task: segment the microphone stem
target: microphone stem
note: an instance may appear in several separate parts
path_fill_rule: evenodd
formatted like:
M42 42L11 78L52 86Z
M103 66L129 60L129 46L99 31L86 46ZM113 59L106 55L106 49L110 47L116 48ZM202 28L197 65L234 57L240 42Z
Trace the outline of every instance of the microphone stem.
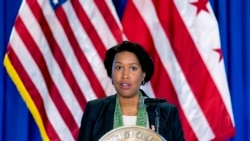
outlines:
M156 131L159 135L159 125L160 127L159 118L159 113L160 115L159 110L159 103L157 103L157 107L155 111L156 115L155 120Z

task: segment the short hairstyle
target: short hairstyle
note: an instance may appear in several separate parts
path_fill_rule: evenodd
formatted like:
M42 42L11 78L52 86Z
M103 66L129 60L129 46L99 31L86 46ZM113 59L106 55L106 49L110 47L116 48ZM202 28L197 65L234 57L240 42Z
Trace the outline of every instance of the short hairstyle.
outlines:
M107 74L111 79L112 73L112 67L114 59L116 54L125 51L127 51L132 53L135 54L142 68L142 71L146 73L146 75L144 79L145 83L149 81L151 78L154 72L154 66L153 61L149 54L146 52L142 46L136 43L128 41L123 41L123 42L119 44L114 46L107 50L106 55L104 60L104 64L107 72Z

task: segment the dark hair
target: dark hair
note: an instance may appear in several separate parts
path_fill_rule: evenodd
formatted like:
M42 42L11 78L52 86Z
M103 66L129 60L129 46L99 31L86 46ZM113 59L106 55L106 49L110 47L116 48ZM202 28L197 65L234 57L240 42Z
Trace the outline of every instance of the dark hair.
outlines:
M138 59L140 64L142 68L142 71L146 73L146 75L144 79L145 83L149 81L151 78L154 72L154 65L152 59L148 53L146 52L142 46L136 43L135 43L128 41L123 41L123 42L119 44L114 46L107 50L106 55L104 60L104 64L107 71L107 75L111 78L112 72L112 67L115 55L120 52L127 51L128 51L135 54Z

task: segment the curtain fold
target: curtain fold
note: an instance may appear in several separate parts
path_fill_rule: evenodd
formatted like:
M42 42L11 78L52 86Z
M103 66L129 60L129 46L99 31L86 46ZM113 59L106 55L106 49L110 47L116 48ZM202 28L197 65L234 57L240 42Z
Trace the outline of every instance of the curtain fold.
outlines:
M3 60L10 34L17 14L21 4L21 0L9 1L0 1L0 37L0 60L1 64L0 69L0 140L3 141L37 141L42 140L39 132L37 126L34 121L24 102L18 92L12 81L6 72L5 68L3 66Z
M246 0L241 1L225 0L218 0L220 1L213 0L214 4L214 9L219 25L221 37L221 42L224 55L225 63L227 72L229 87L231 93L231 97L234 115L236 127L236 134L232 141L250 140L250 137L248 133L250 125L249 119L250 115L250 103L249 105L250 97L250 62L249 58L250 54L250 41L249 43L250 35L250 2Z

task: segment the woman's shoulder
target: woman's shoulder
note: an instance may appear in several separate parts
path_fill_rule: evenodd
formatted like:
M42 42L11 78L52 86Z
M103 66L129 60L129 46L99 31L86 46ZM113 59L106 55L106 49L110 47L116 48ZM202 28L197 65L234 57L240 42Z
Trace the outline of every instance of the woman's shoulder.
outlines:
M102 98L100 98L88 101L87 104L87 106L92 106L90 107L95 106L103 106L101 105L109 103L115 100L116 95L112 95Z
M176 105L173 104L168 102L162 102L164 103L160 103L160 107L164 109L176 109L177 108Z
M100 98L88 101L84 111L85 113L85 115L93 116L94 114L94 116L99 115L102 111L106 111L111 108L114 107L115 99L115 95L110 95L112 96L108 96L104 98Z
M171 117L175 117L178 116L179 113L178 110L177 106L173 104L168 102L163 102L165 103L161 103L160 106L161 113L163 114L163 117L167 118Z

